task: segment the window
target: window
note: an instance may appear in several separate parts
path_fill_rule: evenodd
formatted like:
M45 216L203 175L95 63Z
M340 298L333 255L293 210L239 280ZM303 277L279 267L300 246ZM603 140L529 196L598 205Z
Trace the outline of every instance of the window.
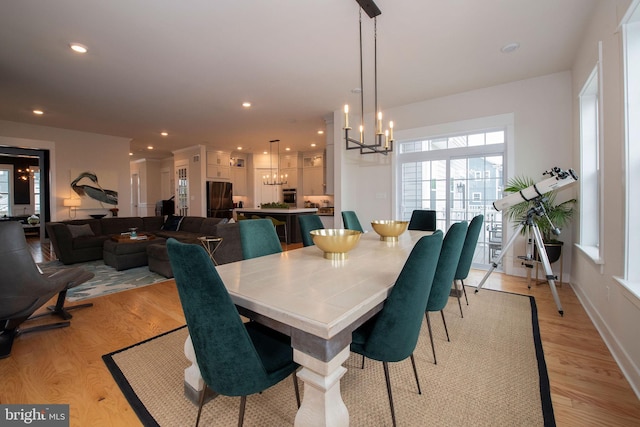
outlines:
M32 203L34 207L34 214L39 215L41 211L40 200L40 169L37 167L32 167L33 171L33 176L32 183L33 187L32 189L33 199Z
M11 196L11 180L13 169L11 165L0 165L0 216L11 216L11 206L10 202Z
M602 95L600 82L602 75L600 67L603 61L599 61L584 85L579 97L580 119L580 155L581 159L580 194L580 212L589 212L593 214L580 216L580 240L579 247L597 263L602 263L602 224L601 201L602 181L601 134L602 130L601 123L601 99ZM601 59L602 46L600 42L599 49Z
M640 190L640 124L637 118L640 113L640 8L636 1L634 6L630 7L629 16L625 16L623 23L623 47L625 90L625 142L626 150L625 154L626 168L626 209L625 280L628 281L626 285L636 296L640 298L640 243L637 238L640 233L640 224L638 220L640 216L640 201L637 195Z
M483 214L485 219L485 232L481 233L474 258L474 266L488 266L490 262L489 231L494 226L502 223L502 214L493 209L492 202L501 197L503 185L503 162L507 131L503 129L488 129L484 132L462 133L449 136L428 137L417 140L399 142L398 169L399 219L409 220L414 209L436 210L438 229L446 231L451 223L465 220L469 221L478 214Z

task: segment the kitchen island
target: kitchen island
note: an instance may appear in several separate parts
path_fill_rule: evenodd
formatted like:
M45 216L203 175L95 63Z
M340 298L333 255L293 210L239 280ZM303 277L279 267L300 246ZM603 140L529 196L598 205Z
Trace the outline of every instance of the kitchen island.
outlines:
M308 215L317 214L318 208L291 208L287 209L281 208L236 208L234 211L234 218L241 214L249 218L256 216L263 218L269 216L286 223L286 243L301 243L302 241L298 219L298 216L303 215ZM280 236L284 239L284 235Z

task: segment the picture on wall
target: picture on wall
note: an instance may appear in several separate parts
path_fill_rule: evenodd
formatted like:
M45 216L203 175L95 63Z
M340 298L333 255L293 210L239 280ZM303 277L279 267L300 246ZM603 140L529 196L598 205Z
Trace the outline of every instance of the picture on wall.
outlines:
M72 169L70 172L70 185L73 191L80 197L81 203L80 209L110 209L118 205L118 193L115 189L118 183L116 171L98 171L76 170Z

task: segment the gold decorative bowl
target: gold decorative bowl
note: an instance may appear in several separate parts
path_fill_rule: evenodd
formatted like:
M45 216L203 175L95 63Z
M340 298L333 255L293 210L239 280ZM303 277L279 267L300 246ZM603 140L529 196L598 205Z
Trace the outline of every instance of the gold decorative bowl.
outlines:
M398 241L398 237L405 232L408 226L409 222L407 221L385 220L377 220L371 222L372 227L375 232L381 236L380 238L382 241L386 241L393 242Z
M348 252L356 246L362 233L360 231L344 229L319 229L311 231L310 232L313 242L318 248L324 252L324 258L332 260L345 260L348 256Z

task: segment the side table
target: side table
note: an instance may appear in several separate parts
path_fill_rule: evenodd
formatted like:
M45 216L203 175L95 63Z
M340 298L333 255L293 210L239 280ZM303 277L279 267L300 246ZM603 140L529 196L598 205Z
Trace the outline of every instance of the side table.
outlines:
M201 243L205 250L206 250L214 265L218 265L214 257L215 252L223 241L223 237L211 236L203 236L197 238Z

